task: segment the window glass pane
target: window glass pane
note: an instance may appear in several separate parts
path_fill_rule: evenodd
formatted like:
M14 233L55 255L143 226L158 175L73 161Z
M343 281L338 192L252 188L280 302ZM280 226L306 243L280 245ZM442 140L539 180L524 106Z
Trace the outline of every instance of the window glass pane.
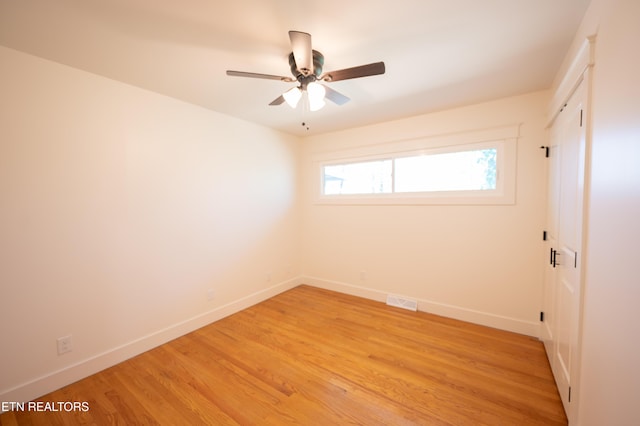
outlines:
M327 195L350 194L365 194L390 193L392 189L392 160L389 159L385 160L371 161L346 164L325 166L323 170L323 193Z
M496 164L497 148L475 150L397 158L395 160L394 192L400 192L462 191L471 190L491 190L496 189Z

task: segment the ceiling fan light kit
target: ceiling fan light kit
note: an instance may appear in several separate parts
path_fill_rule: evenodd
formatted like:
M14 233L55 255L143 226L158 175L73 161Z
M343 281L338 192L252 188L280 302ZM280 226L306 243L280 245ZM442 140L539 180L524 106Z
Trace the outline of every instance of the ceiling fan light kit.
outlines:
M324 100L326 92L325 88L320 83L312 82L307 85L307 96L308 94L309 107L311 111L316 111L322 108L325 104Z
M319 82L332 82L369 76L384 74L386 69L383 61L329 72L322 74L322 70L324 63L324 56L319 52L312 49L310 34L298 31L289 31L289 35L292 51L289 56L289 65L294 78L267 74L228 70L227 75L231 76L278 80L286 82L298 81L299 85L287 91L273 101L269 105L273 106L280 105L285 102L293 108L296 108L305 91L310 111L316 111L325 106L325 98L338 105L342 105L349 101L348 97Z
M287 103L287 104L293 108L297 108L296 107L302 96L302 92L298 87L294 87L286 92L282 95Z

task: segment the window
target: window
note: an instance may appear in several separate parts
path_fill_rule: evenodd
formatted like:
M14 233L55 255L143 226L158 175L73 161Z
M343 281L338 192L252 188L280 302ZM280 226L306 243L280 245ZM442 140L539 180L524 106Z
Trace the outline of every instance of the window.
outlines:
M487 148L485 149L405 157L394 159L394 192L412 192L459 191L473 191L496 190L496 162L497 148Z
M442 191L468 191L495 190L497 177L496 160L497 148L482 149L433 154L416 155L389 159L323 166L323 195L429 192Z
M360 162L325 166L323 174L324 186L324 195L349 194L365 194L388 193L392 192L392 160L387 159L383 160Z
M515 198L516 138L472 143L464 143L464 136L458 135L457 139L448 145L439 140L434 143L421 140L361 148L345 152L344 157L319 161L320 177L320 192L317 202L328 204L514 204ZM395 147L410 149L385 153L380 151Z

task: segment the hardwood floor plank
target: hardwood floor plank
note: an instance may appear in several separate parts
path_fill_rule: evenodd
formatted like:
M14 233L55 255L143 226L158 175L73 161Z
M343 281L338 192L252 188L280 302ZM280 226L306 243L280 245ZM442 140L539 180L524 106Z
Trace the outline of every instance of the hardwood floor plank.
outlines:
M87 401L91 407L87 413L8 412L0 416L0 425L139 424L281 425L285 424L448 425L566 425L566 419L541 342L529 337L423 313L401 310L377 302L307 286L300 286L43 397L38 401Z

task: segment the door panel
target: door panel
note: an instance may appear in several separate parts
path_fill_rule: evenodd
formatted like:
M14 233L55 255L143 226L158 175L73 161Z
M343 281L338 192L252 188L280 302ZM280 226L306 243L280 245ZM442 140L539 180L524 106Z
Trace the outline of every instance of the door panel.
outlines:
M557 255L556 266L558 270L557 301L556 313L557 317L557 341L555 358L556 358L556 379L566 410L568 411L568 393L572 383L572 376L574 364L576 337L574 331L576 323L579 318L577 301L579 289L577 285L574 264L574 253L563 248Z
M543 318L541 337L544 344L551 364L553 369L553 358L552 354L556 352L554 346L556 331L556 320L555 315L557 298L555 284L557 272L553 265L554 251L554 247L557 247L557 240L547 231L547 240L545 246L546 259L545 262L544 283Z
M561 177L559 223L559 235L563 244L568 248L577 251L580 241L580 231L582 224L582 182L580 182L580 172L584 168L579 166L583 158L580 151L584 141L584 133L581 121L583 104L581 98L582 91L578 90L573 96L561 114L563 123L561 146L562 155L560 169Z
M551 364L553 369L555 348L556 321L555 317L556 303L557 298L555 285L556 279L556 269L554 265L554 252L558 246L557 242L560 206L560 149L558 143L558 127L552 127L550 137L550 143L548 147L547 178L547 202L545 254L544 295L543 306L544 318L541 335Z

